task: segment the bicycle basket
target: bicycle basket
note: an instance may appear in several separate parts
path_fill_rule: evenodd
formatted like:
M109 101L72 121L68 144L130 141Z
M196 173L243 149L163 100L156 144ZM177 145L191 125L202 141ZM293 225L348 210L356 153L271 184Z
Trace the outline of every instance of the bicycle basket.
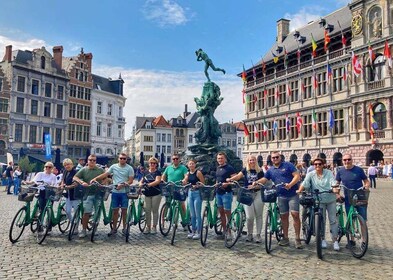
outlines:
M22 187L21 191L18 195L18 200L24 202L31 202L34 198L35 194L37 191L38 190L33 190L28 188L24 188Z
M314 203L314 199L312 195L310 194L305 194L300 197L299 202L302 206L312 206Z
M200 187L200 192L202 200L207 201L212 201L214 199L215 193L215 188L210 186L204 186Z
M172 185L168 184L160 184L161 194L162 196L167 197L171 197L172 195Z
M127 191L127 198L130 199L137 199L139 195L138 190L139 189L135 186L130 186L128 190Z
M82 186L83 185L78 185L78 186L74 188L74 199L79 200L86 199L86 198L88 194L88 189Z
M264 189L266 188L262 189L261 194L262 201L268 203L272 203L276 202L277 198L277 190L275 189Z
M47 186L45 188L45 198L54 201L59 201L61 197L62 191L59 191L59 187Z
M181 186L174 186L173 191L173 198L176 200L181 201L185 201L187 197L187 192L185 188Z
M242 204L250 206L253 202L256 195L256 193L252 190L247 189L243 188L239 188L237 195L237 201L241 203Z
M368 203L369 195L370 191L362 189L361 190L357 190L347 189L348 194L349 198L349 203L354 206L364 206L368 205Z

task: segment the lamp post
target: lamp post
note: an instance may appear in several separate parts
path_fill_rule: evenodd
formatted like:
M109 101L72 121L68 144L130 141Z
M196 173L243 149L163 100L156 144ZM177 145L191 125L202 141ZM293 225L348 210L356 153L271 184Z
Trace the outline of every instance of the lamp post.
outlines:
M320 155L321 151L321 134L319 133L317 134L318 138L317 136L318 142L318 152Z
M9 148L11 155L12 153L12 144L14 141L13 137L11 135L9 138Z
M114 151L115 149L115 158L117 155L117 142L113 143L115 144Z

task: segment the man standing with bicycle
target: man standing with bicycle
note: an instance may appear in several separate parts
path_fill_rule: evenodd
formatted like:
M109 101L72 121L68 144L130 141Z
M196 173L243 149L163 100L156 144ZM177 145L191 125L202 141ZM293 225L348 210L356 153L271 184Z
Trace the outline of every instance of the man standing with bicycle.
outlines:
M298 183L300 179L300 175L296 168L292 163L286 162L282 162L281 155L279 152L275 151L271 153L271 157L273 164L266 172L264 177L256 182L258 183L265 184L268 180L272 180L276 184L284 183L285 189L278 189L278 203L284 236L279 243L280 246L288 246L289 244L288 232L289 226L289 211L293 219L296 239L295 246L298 250L303 248L300 238L300 228L301 226L299 214L299 198L296 192L298 188Z
M119 162L110 166L108 170L104 173L96 177L89 182L92 183L104 179L113 174L113 183L117 186L112 191L111 206L113 210L112 219L113 225L112 229L108 234L108 236L116 235L117 231L117 226L119 215L119 208L121 208L123 227L122 233L125 234L126 232L126 220L127 216L128 200L126 192L125 183L129 185L132 184L134 177L134 171L132 167L127 164L127 155L124 153L120 153L118 158Z
M90 187L90 181L105 172L104 170L96 165L96 156L92 153L88 158L88 164L76 173L73 179L75 181L84 187ZM79 238L83 238L87 236L87 227L90 216L93 210L93 207L96 203L96 199L94 194L89 196L83 201L84 213L82 219L82 225L83 227L82 232L79 233Z

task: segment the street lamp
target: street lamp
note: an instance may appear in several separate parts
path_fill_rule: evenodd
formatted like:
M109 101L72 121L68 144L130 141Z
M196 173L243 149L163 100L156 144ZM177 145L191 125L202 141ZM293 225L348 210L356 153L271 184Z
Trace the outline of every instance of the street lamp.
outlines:
M321 151L321 136L323 136L319 133L316 135L318 136L317 139L319 139L318 142L318 152L320 155Z
M9 138L9 148L11 155L12 153L12 144L14 141L13 137L11 135Z

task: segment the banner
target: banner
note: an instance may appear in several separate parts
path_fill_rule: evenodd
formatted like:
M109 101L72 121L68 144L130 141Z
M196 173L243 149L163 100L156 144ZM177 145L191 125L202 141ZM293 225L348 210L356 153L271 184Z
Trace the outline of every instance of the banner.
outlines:
M50 159L52 158L51 153L52 152L51 145L51 136L50 134L46 134L44 135L45 143L45 155L46 159Z

